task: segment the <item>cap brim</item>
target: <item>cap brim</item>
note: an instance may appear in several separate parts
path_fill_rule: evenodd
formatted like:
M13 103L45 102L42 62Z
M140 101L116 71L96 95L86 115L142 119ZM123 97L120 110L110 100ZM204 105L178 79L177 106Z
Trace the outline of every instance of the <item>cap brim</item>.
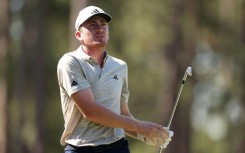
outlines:
M107 22L108 24L110 22L112 18L111 17L111 16L105 13L99 13L95 14L91 16L82 23L84 23L89 19L95 16L100 16L104 18Z
M112 19L112 18L109 14L103 13L97 13L89 17L78 25L77 25L76 29L78 30L79 27L83 24L89 19L95 16L100 16L104 18L107 22L108 24Z
M100 16L104 18L106 18L104 19L108 22L110 22L112 18L111 17L110 15L103 13L99 13L94 15L94 16L98 15L96 16Z

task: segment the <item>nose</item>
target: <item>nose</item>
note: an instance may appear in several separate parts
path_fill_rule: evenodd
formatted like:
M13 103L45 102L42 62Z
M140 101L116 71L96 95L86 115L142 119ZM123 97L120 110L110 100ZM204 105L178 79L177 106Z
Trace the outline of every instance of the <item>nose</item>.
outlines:
M96 27L96 32L102 32L103 30L103 26L98 24Z
M103 30L101 26L99 26L96 28L96 32L102 32Z

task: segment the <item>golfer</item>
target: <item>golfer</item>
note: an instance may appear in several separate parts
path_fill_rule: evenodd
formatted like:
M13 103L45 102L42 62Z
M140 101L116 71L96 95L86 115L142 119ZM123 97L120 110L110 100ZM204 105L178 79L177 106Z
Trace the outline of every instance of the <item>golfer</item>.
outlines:
M171 132L160 125L151 122L136 120L130 113L128 106L128 100L129 98L127 64L123 61L117 58L110 56L106 48L107 43L109 39L109 28L108 24L111 20L111 16L103 11L102 9L94 6L88 6L79 12L75 25L75 37L81 43L77 50L64 54L59 61L57 68L58 82L60 89L61 102L64 119L64 131L61 137L60 143L64 146L64 153L93 153L97 152L104 153L130 153L127 140L125 138L125 134L148 143L166 148L171 138Z

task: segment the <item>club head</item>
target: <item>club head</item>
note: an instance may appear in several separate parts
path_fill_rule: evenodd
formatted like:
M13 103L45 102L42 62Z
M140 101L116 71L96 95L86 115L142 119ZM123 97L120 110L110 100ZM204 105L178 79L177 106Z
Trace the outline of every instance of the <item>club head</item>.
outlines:
M183 80L185 81L187 77L188 76L192 76L192 68L190 67L188 67L185 73Z
M192 76L192 67L188 67L186 71L186 73L190 76Z

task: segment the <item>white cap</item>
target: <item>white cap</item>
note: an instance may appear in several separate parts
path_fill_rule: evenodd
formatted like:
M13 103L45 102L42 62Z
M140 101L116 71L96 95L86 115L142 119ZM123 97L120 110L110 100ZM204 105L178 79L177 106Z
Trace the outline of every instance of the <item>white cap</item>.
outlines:
M94 6L89 6L85 8L80 11L76 20L75 27L76 30L78 30L78 29L81 25L82 24L88 19L93 16L98 15L104 17L107 22L111 21L111 19L112 19L110 15L104 12L101 8Z

